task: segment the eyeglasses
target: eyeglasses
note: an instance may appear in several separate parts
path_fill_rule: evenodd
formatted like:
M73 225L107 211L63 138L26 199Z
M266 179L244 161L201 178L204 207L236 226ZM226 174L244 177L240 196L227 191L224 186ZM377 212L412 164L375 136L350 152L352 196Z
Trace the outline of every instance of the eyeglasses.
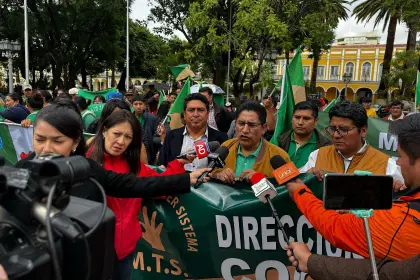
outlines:
M336 131L340 136L347 136L349 131L350 131L357 127L355 126L354 126L350 128L344 127L329 126L325 128L325 131L331 135L332 137Z
M261 125L261 123L257 123L247 122L239 121L236 123L239 128L242 129L246 126L244 125L249 125L247 126L251 129L254 129Z

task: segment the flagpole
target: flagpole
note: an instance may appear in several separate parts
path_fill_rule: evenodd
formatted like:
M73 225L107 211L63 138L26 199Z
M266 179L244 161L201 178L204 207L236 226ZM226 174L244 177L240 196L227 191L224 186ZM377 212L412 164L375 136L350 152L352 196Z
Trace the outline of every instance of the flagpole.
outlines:
M231 45L232 19L232 0L228 0L229 2L229 37L228 42L229 46L228 57L228 64L227 83L227 87L226 104L230 103L229 102L230 84L230 76L231 58Z
M129 86L129 0L127 0L127 10L126 29L126 90L128 90Z
M28 24L27 5L27 0L24 0L24 45L25 51L24 49L25 55L25 74L26 84L28 85L30 84L29 79L29 55L28 36Z

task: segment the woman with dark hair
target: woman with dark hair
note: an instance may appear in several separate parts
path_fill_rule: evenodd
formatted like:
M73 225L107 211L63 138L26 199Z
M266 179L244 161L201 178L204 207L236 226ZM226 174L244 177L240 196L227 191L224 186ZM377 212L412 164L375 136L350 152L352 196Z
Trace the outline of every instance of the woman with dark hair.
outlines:
M4 118L6 122L7 121L16 123L20 123L28 116L30 112L29 111L23 104L22 97L17 93L12 93L7 95L5 101L7 109L1 112L0 111L0 116Z
M98 95L94 97L94 102L92 103L97 104L101 104L106 103L105 97L100 95Z
M100 135L98 132L100 126L111 114L120 110L125 110L131 112L130 107L125 101L117 99L110 99L105 105L99 118L92 122L87 131L89 133ZM143 139L141 155L141 161L146 164L148 163L147 150L147 141L145 141L145 133L143 129L141 131L141 139ZM88 147L90 147L93 141L97 136L89 139L87 142Z
M88 106L90 105L91 101L92 100L87 100L83 97L79 96L75 99L74 103L75 102L81 114L83 123L84 125L84 131L88 131L87 130L89 126L96 118L96 116L92 111L88 110Z
M25 162L34 158L42 154L57 154L66 157L74 155L79 155L84 156L85 150L85 142L83 134L83 126L81 117L77 107L72 101L64 100L60 100L59 102L43 108L38 114L35 120L33 142L34 152L27 158L18 162L15 167L22 168ZM107 195L121 198L133 197L152 198L167 195L185 193L190 191L190 184L195 184L198 178L205 170L209 171L209 168L186 174L152 178L138 178L134 175L124 174L118 174L111 171L104 170L95 160L88 159L92 171L92 175L103 187ZM98 192L96 186L87 181L86 184L76 187L71 190L71 194L92 200L101 201L101 197Z
M160 174L148 167L140 161L141 139L141 126L137 119L131 112L125 110L121 110L111 114L101 125L98 134L103 137L96 137L88 151L87 156L103 166L105 169L124 174L130 173L139 177L147 177L165 175L181 174L185 172L184 164L191 163L194 157L189 160L178 159L169 163L166 171ZM116 218L115 239L115 248L119 262L118 263L115 275L114 280L121 280L130 279L130 275L132 270L132 262L137 241L142 237L142 231L138 221L138 214L140 213L142 198L117 198L107 196L107 205L115 214Z
M51 104L53 100L53 96L51 92L47 90L41 90L39 91L43 98L43 103L44 107L49 105Z

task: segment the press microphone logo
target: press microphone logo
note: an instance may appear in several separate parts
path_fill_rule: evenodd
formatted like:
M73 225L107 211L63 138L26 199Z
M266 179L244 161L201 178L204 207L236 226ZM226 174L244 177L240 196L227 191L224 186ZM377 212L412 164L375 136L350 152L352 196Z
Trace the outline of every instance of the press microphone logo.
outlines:
M201 140L194 143L194 146L198 159L201 159L207 157L209 153L209 149L207 141L203 140Z

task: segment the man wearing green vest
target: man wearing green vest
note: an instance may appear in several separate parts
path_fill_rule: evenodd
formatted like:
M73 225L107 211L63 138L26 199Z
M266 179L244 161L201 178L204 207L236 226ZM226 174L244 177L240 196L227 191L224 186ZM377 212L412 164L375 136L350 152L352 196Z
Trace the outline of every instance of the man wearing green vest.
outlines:
M292 123L292 130L286 132L279 136L278 139L279 147L286 151L290 157L291 160L299 169L307 163L309 156L313 151L325 146L330 145L331 141L325 137L315 129L318 119L318 107L310 101L304 101L295 105Z

